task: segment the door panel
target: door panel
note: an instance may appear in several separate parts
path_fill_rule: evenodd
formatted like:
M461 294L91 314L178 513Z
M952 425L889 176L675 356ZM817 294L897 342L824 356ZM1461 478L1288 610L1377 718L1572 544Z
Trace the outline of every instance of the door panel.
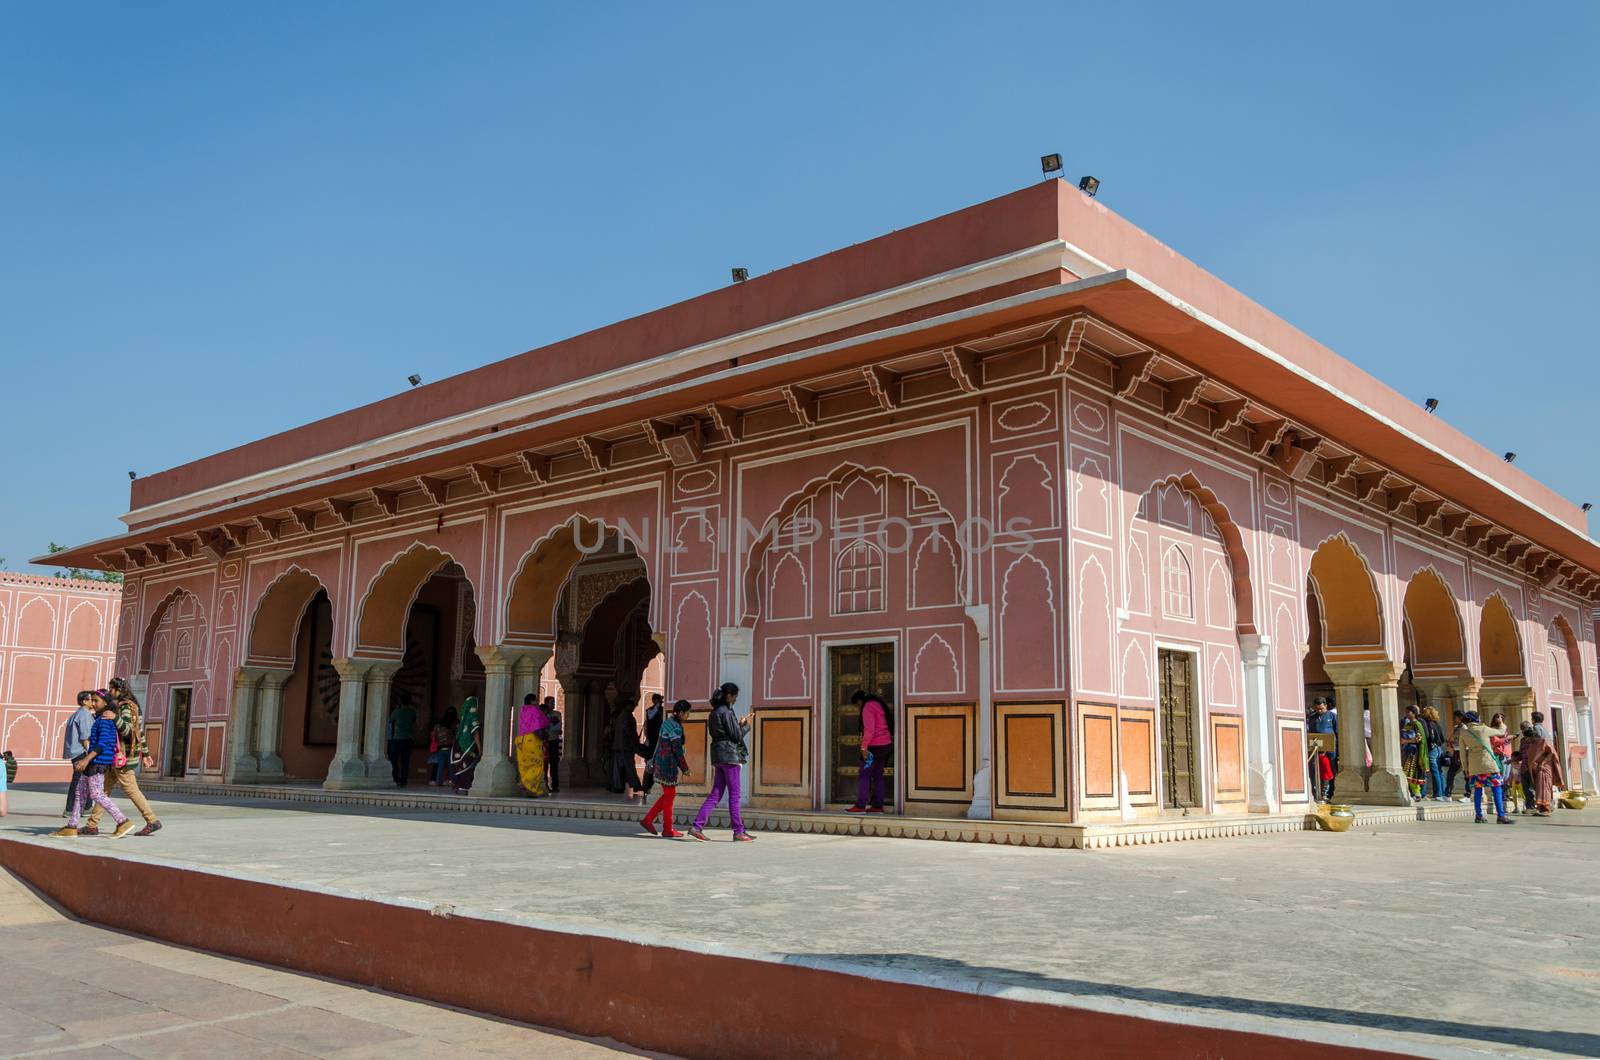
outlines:
M186 773L190 723L191 688L184 687L172 689L169 716L171 740L167 763L166 776L181 779Z
M1161 726L1164 748L1163 773L1163 800L1166 807L1174 809L1192 808L1199 805L1196 777L1196 757L1194 743L1193 655L1187 652L1162 649L1159 654Z
M830 671L829 776L825 798L828 802L849 804L855 802L860 769L861 718L859 706L851 702L852 694L861 689L877 693L893 709L896 676L893 644L880 644L843 646L829 648ZM894 766L885 769L886 793L893 791Z

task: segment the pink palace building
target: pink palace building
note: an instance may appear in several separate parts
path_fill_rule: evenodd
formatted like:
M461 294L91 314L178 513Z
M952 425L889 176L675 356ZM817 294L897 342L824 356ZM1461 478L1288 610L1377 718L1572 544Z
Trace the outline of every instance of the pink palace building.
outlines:
M133 482L125 535L81 545L48 560L126 574L115 668L134 677L160 734L162 772L241 783L313 780L335 790L389 785L384 739L388 709L404 697L426 722L473 692L483 697L488 737L472 795L507 796L517 789L507 745L514 701L543 682L566 700L566 787L600 785L607 705L653 684L702 707L688 730L696 784L704 777L704 703L716 682L736 681L754 714L747 795L758 808L832 811L854 801L860 722L849 695L861 686L886 692L894 708L896 810L907 815L1081 822L1302 811L1308 801L1306 707L1313 695L1333 695L1341 713L1340 801L1406 805L1398 724L1406 703L1506 712L1512 723L1543 709L1574 782L1594 789L1595 621L1600 555L1579 508L1068 185L1054 180Z

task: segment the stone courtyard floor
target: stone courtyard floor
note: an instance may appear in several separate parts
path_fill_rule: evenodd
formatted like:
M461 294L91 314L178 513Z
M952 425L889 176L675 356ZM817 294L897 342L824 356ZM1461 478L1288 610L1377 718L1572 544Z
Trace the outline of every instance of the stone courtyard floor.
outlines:
M153 838L48 840L41 835L59 824L60 795L12 790L12 816L0 821L0 834L95 852L373 897L404 897L487 915L700 947L762 953L898 978L974 979L1082 1005L1437 1056L1504 1055L1600 1056L1600 811L1569 812L1505 827L1453 821L1409 822L1340 834L1299 832L1088 852L839 836L764 834L753 844L672 842L646 836L622 823L562 818L449 814L172 796L155 800L167 828Z

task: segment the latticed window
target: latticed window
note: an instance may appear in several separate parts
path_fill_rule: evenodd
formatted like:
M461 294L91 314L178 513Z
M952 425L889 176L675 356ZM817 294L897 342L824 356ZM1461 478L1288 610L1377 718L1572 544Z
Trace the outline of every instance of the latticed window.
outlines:
M1179 546L1173 545L1165 553L1162 566L1163 588L1163 611L1170 617L1182 619L1192 619L1194 615L1193 602L1193 581L1191 568L1188 560Z
M883 611L884 607L884 555L877 546L864 540L857 540L845 548L838 557L835 573L835 614L844 614Z

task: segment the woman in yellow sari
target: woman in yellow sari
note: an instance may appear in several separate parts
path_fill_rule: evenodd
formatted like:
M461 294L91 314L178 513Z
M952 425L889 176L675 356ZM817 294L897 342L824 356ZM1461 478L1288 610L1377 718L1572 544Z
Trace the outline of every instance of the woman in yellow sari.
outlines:
M539 797L547 794L546 777L546 741L548 721L538 702L538 693L528 693L519 712L514 747L521 786L530 796Z

